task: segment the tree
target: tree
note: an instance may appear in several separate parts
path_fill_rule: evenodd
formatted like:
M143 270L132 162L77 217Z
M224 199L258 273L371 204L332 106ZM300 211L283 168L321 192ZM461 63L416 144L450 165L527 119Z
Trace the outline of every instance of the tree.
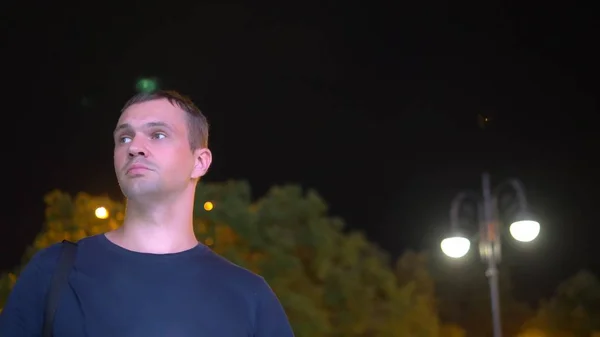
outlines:
M25 256L27 260L37 251L50 245L64 240L77 241L85 237L102 233L115 229L122 223L125 208L123 204L112 200L107 197L98 196L94 197L86 193L79 193L73 198L69 195L58 190L54 190L45 196L44 200L46 205L45 215L46 219L42 232L35 239L33 245L29 247ZM102 219L95 216L95 210L100 207L104 207L108 213L107 219Z
M400 285L391 269L389 258L379 249L369 242L359 233L343 234L343 224L341 220L327 216L327 206L314 190L305 193L297 186L275 187L255 204L250 204L250 192L247 184L230 182L223 184L213 184L199 188L197 200L199 219L203 224L201 235L215 235L207 233L229 232L221 238L206 238L217 252L234 261L261 273L270 283L282 301L298 336L435 336L437 332L437 318L434 312L416 292L414 282L407 281ZM215 207L207 213L201 206L207 201L211 201Z
M437 303L435 286L435 282L431 275L429 264L429 255L423 252L419 253L409 250L402 255L396 262L395 273L400 286L407 286L412 285L414 288L414 295L419 305L415 307L415 312L420 312L417 316L420 320L422 326L429 325L432 329L429 333L432 335L437 335L440 328L436 323L438 319L437 310Z
M397 261L395 270L396 276L400 284L404 285L413 282L415 283L415 292L428 300L433 311L436 307L435 292L435 282L431 275L429 264L429 255L423 252L419 253L409 250L402 255Z
M558 286L555 296L548 301L542 302L534 318L529 321L526 326L530 330L538 329L545 332L548 337L563 336L571 336L575 337L584 336L589 336L600 331L600 283L597 277L593 274L587 271L581 271Z
M432 293L425 277L414 269L412 273L394 271L389 257L359 233L344 233L342 220L327 215L327 205L314 190L306 192L297 186L274 187L263 197L253 203L248 183L231 181L222 183L198 184L194 214L194 229L198 239L231 261L261 274L268 281L282 302L298 337L352 337L403 336L434 337L438 336L438 325ZM44 228L26 254L26 260L37 250L64 239L76 240L118 227L123 219L124 204L105 198L79 194L74 198L55 190L45 198L47 220ZM106 219L95 218L94 212L97 207L106 207L110 216Z

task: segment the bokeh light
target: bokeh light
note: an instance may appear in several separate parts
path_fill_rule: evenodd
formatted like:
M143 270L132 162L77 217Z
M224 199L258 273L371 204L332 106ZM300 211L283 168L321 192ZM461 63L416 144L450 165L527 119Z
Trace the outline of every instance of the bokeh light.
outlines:
M95 211L95 216L100 219L107 219L109 215L109 214L108 210L104 207L97 207Z
M155 91L158 90L158 82L156 79L152 78L142 78L137 81L136 86L136 90L139 92L150 93Z

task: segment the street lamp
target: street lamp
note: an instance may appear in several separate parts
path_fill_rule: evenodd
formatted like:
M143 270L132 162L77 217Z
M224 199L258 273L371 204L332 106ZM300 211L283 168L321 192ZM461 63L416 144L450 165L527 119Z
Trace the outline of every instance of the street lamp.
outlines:
M476 193L460 193L453 200L450 212L452 234L441 242L441 249L448 256L452 258L460 258L467 254L471 245L470 240L459 231L459 214L462 203L467 200L476 202L478 212L479 232L479 249L481 257L487 264L486 276L488 277L490 287L493 337L502 337L498 280L498 270L497 266L501 258L501 225L498 217L500 192L506 187L510 186L515 190L518 204L517 220L509 228L511 235L517 240L523 242L533 241L538 235L540 231L540 224L532 218L527 208L527 203L523 184L515 179L511 179L500 185L492 193L489 174L484 173L482 177L482 186L483 196Z
M517 241L526 242L530 242L534 240L539 234L540 230L540 225L537 221L527 220L520 220L522 221L517 221L512 224L509 229L511 234Z
M470 240L460 235L454 235L456 236L449 237L441 241L441 248L444 253L448 256L454 258L460 258L466 255L470 248Z

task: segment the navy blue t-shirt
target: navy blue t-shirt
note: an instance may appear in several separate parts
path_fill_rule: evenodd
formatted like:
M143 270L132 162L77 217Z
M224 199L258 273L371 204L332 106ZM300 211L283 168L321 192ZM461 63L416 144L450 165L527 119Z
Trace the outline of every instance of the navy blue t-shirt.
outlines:
M292 337L292 331L285 313L278 299L263 278L224 259L202 244L188 251L171 254L152 254L129 251L112 243L103 234L79 240L76 262L69 278L69 288L62 295L55 318L54 337ZM61 243L38 252L22 272L0 316L0 337L41 337L46 295L61 252Z

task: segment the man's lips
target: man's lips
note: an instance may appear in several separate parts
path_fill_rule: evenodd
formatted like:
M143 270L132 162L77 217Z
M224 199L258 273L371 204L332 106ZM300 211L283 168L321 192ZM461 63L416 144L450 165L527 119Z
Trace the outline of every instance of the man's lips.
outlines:
M146 166L141 164L134 164L130 166L129 166L126 171L128 173L139 172L147 170L151 170Z

